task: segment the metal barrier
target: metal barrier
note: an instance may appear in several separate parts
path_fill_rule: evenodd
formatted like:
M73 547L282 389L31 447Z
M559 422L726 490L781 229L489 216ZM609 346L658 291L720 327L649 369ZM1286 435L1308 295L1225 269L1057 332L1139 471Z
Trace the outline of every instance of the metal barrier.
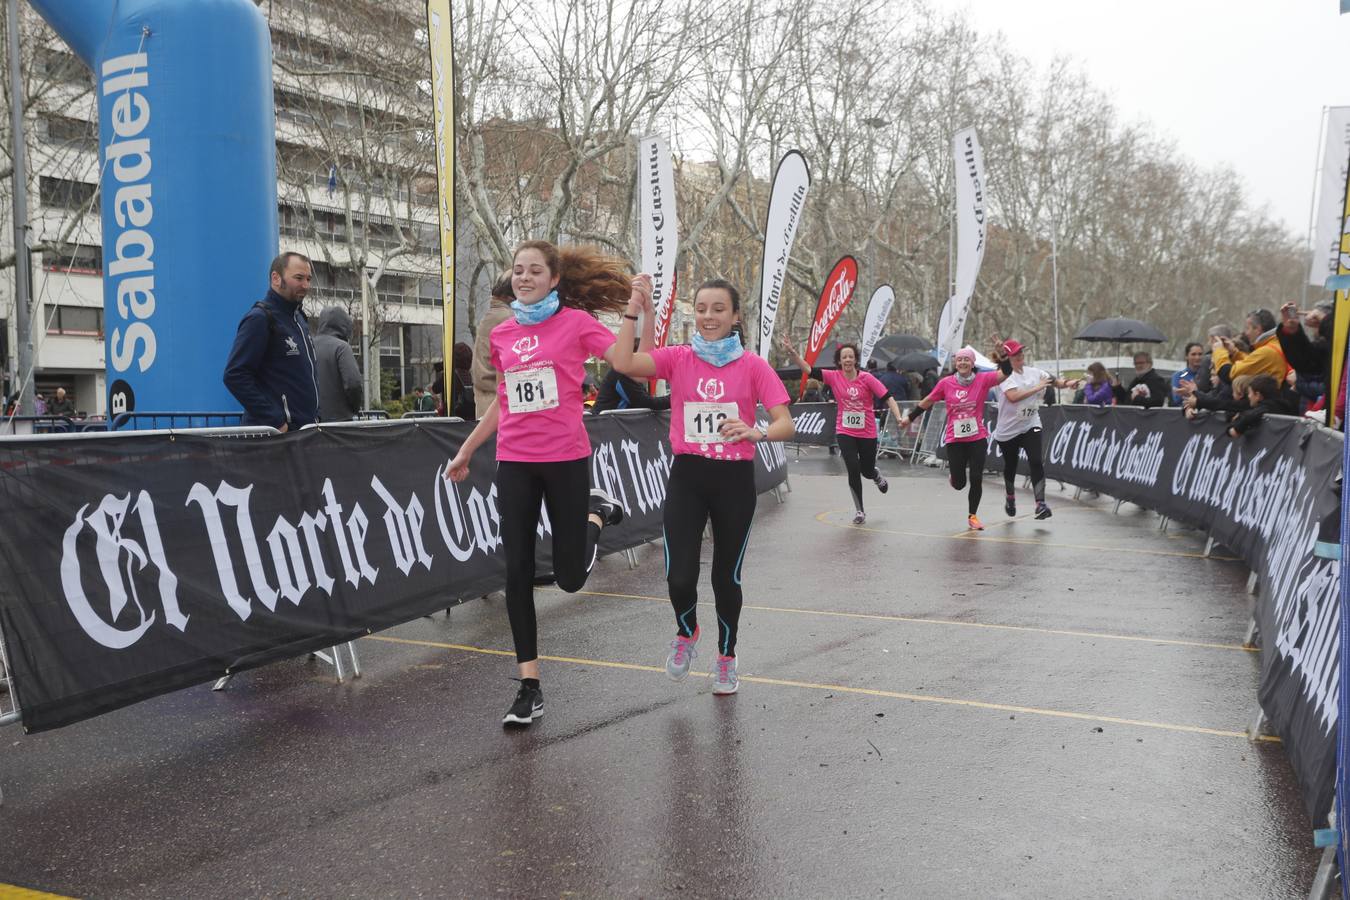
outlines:
M406 419L417 418L435 418L439 415L434 411L419 411L414 410L403 412L400 418Z
M135 431L167 429L187 429L243 427L242 423L243 413L239 411L206 412L202 411L181 411L147 412L122 412L113 416L105 430L112 431L126 430Z
M358 410L355 417L355 421L386 420L390 418L387 410L381 409Z
M67 434L82 430L79 421L63 416L31 415L33 416L16 416L0 417L0 436L17 436L39 434Z

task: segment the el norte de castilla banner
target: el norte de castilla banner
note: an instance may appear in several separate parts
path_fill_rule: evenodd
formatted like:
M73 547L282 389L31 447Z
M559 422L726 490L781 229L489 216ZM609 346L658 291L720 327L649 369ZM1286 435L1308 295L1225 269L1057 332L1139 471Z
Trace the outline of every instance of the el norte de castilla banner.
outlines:
M183 687L352 639L499 589L505 583L492 443L476 453L468 480L456 485L442 476L473 424L421 419L359 426L341 425L264 438L152 433L0 442L0 495L8 527L0 530L0 616L25 730L40 732ZM601 553L613 553L660 537L669 468L669 414L646 411L587 417L592 483L620 499L626 519L602 534ZM786 458L781 443L757 444L756 488L763 493L786 479ZM549 571L552 524L544 513L538 571Z

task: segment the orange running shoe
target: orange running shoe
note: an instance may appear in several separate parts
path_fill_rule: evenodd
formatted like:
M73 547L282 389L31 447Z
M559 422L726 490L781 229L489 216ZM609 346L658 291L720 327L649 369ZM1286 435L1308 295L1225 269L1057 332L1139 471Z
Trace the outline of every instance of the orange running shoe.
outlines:
M968 516L968 525L970 530L979 531L984 530L984 527L976 515L972 514Z

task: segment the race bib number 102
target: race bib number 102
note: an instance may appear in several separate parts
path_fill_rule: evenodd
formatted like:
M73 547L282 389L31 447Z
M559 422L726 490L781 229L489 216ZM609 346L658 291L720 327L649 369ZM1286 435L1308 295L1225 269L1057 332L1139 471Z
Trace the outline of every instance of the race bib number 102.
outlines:
M854 410L847 410L842 413L842 427L846 429L857 430L861 430L865 428L865 412Z

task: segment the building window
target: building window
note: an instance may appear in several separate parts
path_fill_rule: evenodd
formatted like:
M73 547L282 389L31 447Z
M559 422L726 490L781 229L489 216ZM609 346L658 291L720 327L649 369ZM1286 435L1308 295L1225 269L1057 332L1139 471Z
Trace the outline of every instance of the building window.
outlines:
M42 265L45 270L53 272L66 272L74 274L103 275L102 247L98 246L67 244L62 244L53 249L44 250L42 256Z
M39 183L39 200L43 206L74 211L88 211L95 214L100 212L100 203L98 197L98 185L85 182L46 176L41 176Z
M99 137L97 121L68 118L61 116L48 116L44 119L48 142L59 144L93 152L98 150Z
M103 309L98 307L54 306L49 304L44 306L44 320L48 334L59 334L76 336L103 337Z

